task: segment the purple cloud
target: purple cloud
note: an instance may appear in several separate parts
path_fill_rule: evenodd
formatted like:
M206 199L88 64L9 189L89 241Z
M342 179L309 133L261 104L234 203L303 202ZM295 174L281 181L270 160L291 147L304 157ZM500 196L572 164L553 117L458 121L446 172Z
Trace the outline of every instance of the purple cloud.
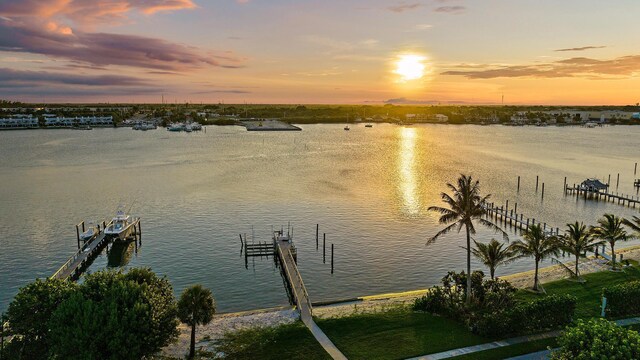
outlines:
M466 7L462 6L441 6L434 9L435 12L443 13L458 14L463 13L466 9Z
M411 10L415 10L423 5L420 3L408 3L410 4L405 3L401 3L399 4L387 7L387 10L394 12L399 13Z
M113 65L126 66L168 71L182 71L205 66L236 68L242 66L242 60L230 52L206 53L193 47L156 38L122 34L99 33L88 31L82 27L84 21L95 23L121 18L134 11L149 15L161 11L165 11L192 8L196 5L190 0L98 0L94 1L76 0L53 0L47 1L25 0L3 0L0 4L0 50L5 51L38 54L99 67ZM67 20L79 25L79 28L73 28L61 22Z
M82 32L82 31L69 32L65 30L61 32L51 27L47 28L30 23L18 23L14 21L0 18L0 50L5 51L39 54L98 66L117 65L164 70L178 71L203 66L213 66L231 68L241 67L241 60L229 55L203 54L194 48L160 39L133 35Z
M606 48L606 46L582 46L584 47L580 47L566 48L553 50L556 52L560 52L577 51L583 51L587 50L594 49Z
M59 84L89 86L137 86L148 85L148 81L134 77L118 75L82 75L63 73L57 73L42 71L17 70L6 68L0 68L0 86L6 87L42 85L47 84Z

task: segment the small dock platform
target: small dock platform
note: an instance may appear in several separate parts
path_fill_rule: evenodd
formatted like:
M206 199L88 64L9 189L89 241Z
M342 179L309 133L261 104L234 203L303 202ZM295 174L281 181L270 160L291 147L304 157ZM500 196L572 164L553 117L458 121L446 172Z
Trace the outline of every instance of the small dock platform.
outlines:
M634 187L636 188L640 188L640 179L636 179L634 182Z
M627 195L616 193L611 193L607 191L599 191L591 189L586 188L579 185L572 185L574 186L565 185L565 194L576 195L577 198L582 196L585 199L603 200L607 201L614 202L620 205L627 206L635 208L637 204L640 205L640 196Z
M82 241L80 235L80 229L85 232L85 222L83 221L76 225L76 231L78 246L77 252L72 255L51 277L57 279L66 279L77 280L80 276L88 267L95 258L113 239L105 234L104 231L112 222L107 223L103 222L97 225L97 233L90 239L86 241ZM132 220L133 228L133 233L129 240L136 241L136 247L141 238L141 231L140 218Z

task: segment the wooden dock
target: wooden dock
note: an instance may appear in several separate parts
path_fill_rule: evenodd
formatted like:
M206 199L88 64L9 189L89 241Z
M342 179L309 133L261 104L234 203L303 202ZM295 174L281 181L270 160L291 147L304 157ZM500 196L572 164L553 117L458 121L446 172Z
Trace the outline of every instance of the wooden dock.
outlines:
M510 209L508 207L508 201L506 204L499 207L492 203L487 203L483 204L487 217L493 218L501 224L508 225L523 231L527 230L531 225L541 224L544 232L549 236L560 236L560 229L549 226L546 223L538 221L536 224L536 218L531 218L525 217L522 213L518 214L517 211L517 207Z
M334 359L339 360L346 360L346 358L342 353L331 341L318 326L313 319L313 307L308 293L297 266L297 249L293 243L291 234L288 229L285 235L284 230L273 231L272 243L263 242L248 244L246 240L246 234L244 239L240 236L244 248L245 256L245 266L249 257L273 256L279 266L292 301L300 315L301 320L328 354Z
M635 208L637 204L640 205L640 196L627 195L616 193L611 193L607 191L596 191L590 190L574 184L573 186L565 185L565 194L575 194L577 199L582 196L585 199L603 200L612 202L616 202L618 204Z
M50 278L61 279L67 279L76 280L88 267L95 258L113 239L105 235L104 231L111 223L102 222L102 226L98 225L98 233L91 239L81 244L80 233L80 226L84 232L84 221L76 226L76 233L79 248ZM141 237L141 232L140 219L138 218L132 222L134 230L133 235L133 240L137 243Z

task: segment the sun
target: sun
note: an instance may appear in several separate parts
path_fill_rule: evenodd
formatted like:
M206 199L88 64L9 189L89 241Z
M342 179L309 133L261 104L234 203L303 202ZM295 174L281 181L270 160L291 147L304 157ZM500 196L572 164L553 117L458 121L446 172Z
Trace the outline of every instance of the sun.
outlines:
M396 68L393 72L400 76L400 81L404 82L419 79L423 77L425 73L425 64L423 63L426 59L426 57L420 55L412 54L403 54L405 55L400 55L395 63Z

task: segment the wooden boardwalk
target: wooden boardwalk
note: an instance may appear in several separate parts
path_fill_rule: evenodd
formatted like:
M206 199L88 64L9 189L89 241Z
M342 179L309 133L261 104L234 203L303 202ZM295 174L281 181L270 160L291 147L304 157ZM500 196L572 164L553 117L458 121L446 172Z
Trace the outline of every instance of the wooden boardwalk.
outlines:
M527 218L522 213L518 214L517 212L517 208L508 209L508 204L498 207L493 203L484 203L483 206L488 217L493 217L502 224L512 226L523 231L527 230L532 225L536 225L536 218ZM553 228L545 223L538 221L537 224L542 225L543 231L549 236L560 236L560 228Z
M280 232L274 232L274 239L277 255L280 261L282 271L289 285L294 300L302 321L312 333L315 338L330 356L336 360L346 360L347 358L342 353L331 341L318 326L313 319L313 308L307 291L297 266L297 256L294 258L294 247L289 236L285 236Z

